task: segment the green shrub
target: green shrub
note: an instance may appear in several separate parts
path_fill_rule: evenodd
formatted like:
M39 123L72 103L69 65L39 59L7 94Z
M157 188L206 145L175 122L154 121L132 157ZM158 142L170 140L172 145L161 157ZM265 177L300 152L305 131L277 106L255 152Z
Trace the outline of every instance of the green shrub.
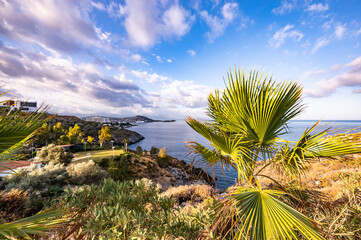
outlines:
M109 159L107 158L102 158L100 162L98 163L100 167L104 167L105 168L109 167Z
M59 164L69 164L71 161L73 157L73 153L67 153L64 149L63 147L57 146L53 144L50 144L50 145L43 147L39 153L38 154L39 159L38 161L44 164L50 164L48 163Z
M141 153L142 155L143 150L141 146L137 146L136 149L136 153L140 155Z
M106 178L102 186L86 186L67 190L63 198L54 207L66 210L73 209L77 209L78 215L72 218L72 222L67 223L70 225L75 225L82 221L82 232L85 236L94 239L195 239L205 226L209 226L211 222L209 211L204 208L202 209L190 211L183 214L173 208L174 203L172 199L167 197L159 197L160 186L155 185L149 180L145 179L134 181L127 181L120 183ZM68 232L54 233L58 235L66 236ZM76 238L80 235L75 233L69 237Z
M150 152L150 154L158 154L159 150L159 148L157 148L153 146L152 145Z
M97 183L104 178L108 176L107 172L103 170L91 160L89 161L71 165L66 168L67 171L70 178L69 179L70 183L77 185L89 184L93 183Z
M46 190L49 186L53 186L53 185L61 187L67 184L68 174L64 165L60 164L48 164L41 168L37 169L35 165L30 166L17 169L17 174L13 174L6 177L1 181L2 188L6 188L8 189L15 188L15 189L28 190L30 194L38 190Z
M130 177L130 170L128 156L126 155L124 155L116 159L110 161L109 164L108 172L111 178L115 180L119 180L121 181L128 180Z
M159 167L164 168L165 168L171 165L171 162L169 157L167 156L165 157L156 157L156 161L157 161Z

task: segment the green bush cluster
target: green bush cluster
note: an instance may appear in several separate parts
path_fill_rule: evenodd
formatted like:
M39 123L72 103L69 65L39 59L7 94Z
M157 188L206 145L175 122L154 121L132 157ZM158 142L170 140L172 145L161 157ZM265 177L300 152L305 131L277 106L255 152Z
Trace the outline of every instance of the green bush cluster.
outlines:
M100 181L104 178L108 177L108 175L107 171L102 170L102 169L91 160L91 161L74 164L67 167L66 169L69 175L69 181L71 184L78 185L82 185L87 184L96 183Z
M141 146L137 146L136 149L136 153L140 155L143 153L143 150Z
M152 146L150 152L150 154L158 154L159 152L159 148Z
M66 184L68 178L68 174L64 165L62 164L49 164L36 170L36 166L34 165L27 167L18 168L15 174L10 175L4 178L0 183L2 188L10 189L15 188L13 189L27 190L31 193L42 190L46 189L50 186L56 186L60 187Z
M109 166L109 159L107 158L102 158L100 162L98 163L100 167L108 168Z
M145 179L134 181L127 181L120 183L110 179L105 179L101 186L91 185L67 190L63 198L54 207L66 210L73 209L77 209L79 214L71 222L76 223L85 220L82 224L82 234L93 239L174 239L178 238L191 239L195 239L201 231L210 225L212 218L210 212L206 210L188 210L186 214L174 209L174 201L168 197L159 196L160 186L154 184L149 180Z
M108 171L111 178L115 180L118 180L123 181L127 180L131 177L130 166L130 162L132 155L130 154L121 154L121 155L114 158L114 160L111 160L109 163Z
M66 167L62 164L49 164L36 170L35 164L27 167L18 168L15 174L10 175L4 178L0 183L0 189L15 189L26 190L31 194L36 193L41 195L48 194L46 195L56 196L62 192L62 186L69 184L78 185L98 183L104 178L108 177L108 173L102 169L92 161L75 164Z
M54 145L55 144L49 144L41 149L41 151L36 155L40 158L38 160L40 163L47 164L51 163L56 164L69 164L73 158L73 154L65 151L63 147Z

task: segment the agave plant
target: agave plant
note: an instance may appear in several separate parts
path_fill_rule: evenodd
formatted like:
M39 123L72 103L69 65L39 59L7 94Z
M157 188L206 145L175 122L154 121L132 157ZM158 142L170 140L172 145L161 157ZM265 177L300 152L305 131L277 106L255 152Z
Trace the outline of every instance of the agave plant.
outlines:
M314 133L319 122L305 131L301 138L296 143L281 139L283 135L289 133L288 122L305 110L301 100L302 88L299 84L292 82L277 83L267 76L263 76L256 71L251 71L248 76L243 71L237 70L233 73L229 71L226 87L224 91L217 90L209 95L207 113L211 120L206 122L200 122L190 117L186 118L186 123L210 142L211 149L196 142L188 141L188 146L195 154L200 155L203 162L212 166L231 167L237 171L239 183L248 183L250 187L236 186L233 191L223 203L218 219L214 222L215 228L221 226L223 234L233 233L237 239L297 239L300 235L307 239L323 239L316 229L316 223L310 219L283 202L281 196L287 193L278 190L262 189L259 180L261 176L272 180L272 176L263 175L262 171L272 163L278 164L285 173L296 178L306 173L308 160L317 157L328 157L361 152L361 145L342 136L326 136L329 130ZM260 160L270 160L260 169L256 169L256 163Z
M13 157L17 150L23 146L24 144L42 124L48 120L45 116L45 113L48 107L40 107L38 111L29 114L21 112L21 110L11 111L5 107L1 110L0 121L0 168L6 160L6 162ZM30 239L29 234L39 234L53 227L63 221L65 220L59 217L62 213L58 211L54 211L52 212L48 212L40 213L30 217L19 220L15 222L0 224L0 239L6 238L11 239L27 238ZM0 104L6 103L8 100L4 101L1 101ZM1 96L5 94L2 92ZM57 219L53 218L58 217Z

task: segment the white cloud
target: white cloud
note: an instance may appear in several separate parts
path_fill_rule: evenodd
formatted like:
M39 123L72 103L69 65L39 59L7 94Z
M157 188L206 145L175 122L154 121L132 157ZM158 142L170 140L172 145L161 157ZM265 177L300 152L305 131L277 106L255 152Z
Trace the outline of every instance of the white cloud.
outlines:
M322 38L317 39L313 48L311 51L311 53L314 53L319 49L325 46L329 43L329 39L328 41L327 39L322 37Z
M192 49L188 50L187 49L187 53L191 56L194 57L196 54L196 52Z
M165 76L159 75L156 73L149 73L146 71L141 71L131 70L131 72L132 74L140 79L141 79L153 84L156 83L165 81L170 80L169 78Z
M290 1L284 0L282 0L281 5L282 6L272 9L272 12L277 15L282 15L290 12L294 9L296 8L296 1L294 0Z
M103 6L105 5L99 2L95 2L93 1L92 0L91 5L97 9L102 11L107 9L104 7L106 6Z
M167 59L167 62L170 63L173 61L171 59Z
M137 54L133 54L131 57L134 61L139 62L143 59L142 58L141 55Z
M222 8L222 14L226 22L232 22L236 16L236 12L238 9L238 4L236 3L226 3Z
M177 4L173 5L169 8L169 9L164 12L162 19L165 26L164 25L165 34L167 34L171 36L174 35L180 37L184 35L189 31L190 27L190 22L187 21L189 16L189 14L185 9L181 7Z
M326 3L327 4L317 3L319 4L314 4L308 5L306 9L305 10L305 11L314 12L323 12L328 10L329 9L329 5Z
M133 46L148 47L154 45L155 43L163 38L180 37L186 34L190 29L193 18L187 10L186 10L177 3L172 4L168 9L162 9L162 4L157 2L156 0L140 0L136 1L132 0L127 0L125 7L126 9L124 25L128 34L129 41Z
M292 25L288 24L283 28L278 30L269 41L270 45L276 48L277 48L283 44L287 39L291 39L294 41L300 41L303 37L304 35L300 32L296 30L291 30L295 27Z
M337 39L342 39L346 31L347 30L345 26L341 25L337 25L335 29L335 32L334 33Z
M161 57L161 56L154 54L151 55L154 56L157 61L157 62L162 63L163 63L163 59L166 59Z
M124 111L124 108L130 108L135 105L148 108L152 105L144 97L139 86L130 79L121 71L117 74L110 76L105 75L98 70L93 64L88 63L76 64L70 58L64 59L53 56L46 56L42 54L14 49L9 48L0 42L0 80L10 92L9 95L20 98L36 100L40 102L44 102L52 106L52 110L59 113L82 114L106 113L111 110L120 113Z
M208 94L214 89L209 86L197 84L192 81L178 81L176 80L169 83L164 83L160 92L161 101L171 107L176 107L180 105L189 108L195 108L206 107Z
M89 13L93 7L101 8L101 6L85 0L77 1L64 0L59 2L52 0L45 1L35 0L14 0L3 3L0 9L0 14L4 21L0 21L0 27L2 30L2 35L10 39L32 44L35 43L52 52L61 52L70 53L80 51L85 47L102 47L107 44L103 40L105 36L92 22L89 17Z
M125 6L122 5L115 2L112 2L107 6L106 10L109 15L110 16L115 18L119 18L123 17L126 13L127 10Z
M34 100L52 105L51 111L61 114L68 114L81 116L93 114L123 116L141 114L151 116L161 115L168 118L183 117L187 114L195 114L202 108L206 106L208 93L212 88L208 86L197 84L192 81L176 81L162 75L145 71L137 71L122 67L117 68L118 72L111 76L107 76L97 69L96 65L88 63L76 64L70 58L64 59L54 56L47 56L43 54L18 50L7 46L0 41L0 80L11 97ZM157 84L158 88L157 92L149 92L142 89L134 81L142 83L143 80L153 85Z
M236 3L227 3L222 6L221 12L222 16L222 17L215 16L204 10L199 12L199 13L201 17L207 24L211 29L211 31L206 33L206 35L211 43L212 42L213 42L215 38L216 38L223 34L224 31L227 26L234 21L234 20L237 16L238 4Z
M338 88L347 87L358 88L353 90L353 93L360 93L361 81L361 57L358 57L349 63L342 66L337 67L337 71L338 70L346 69L343 72L331 78L327 78L318 82L317 85L317 89L313 90L305 90L306 94L312 97L326 97L337 91ZM330 72L325 70L325 73Z

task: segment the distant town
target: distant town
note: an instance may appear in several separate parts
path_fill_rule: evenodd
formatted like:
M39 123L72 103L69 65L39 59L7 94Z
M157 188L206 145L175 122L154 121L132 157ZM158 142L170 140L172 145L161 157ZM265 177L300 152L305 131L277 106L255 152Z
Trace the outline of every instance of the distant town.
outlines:
M83 117L79 119L89 122L97 122L105 124L110 123L126 124L129 123L131 124L138 123L163 122L175 122L175 120L156 120L148 118L148 117L137 115L138 116L130 117L124 117L122 118L118 117L96 116ZM39 107L37 103L37 101L15 100L11 100L6 102L0 107L6 107L10 110L14 111L19 110L23 112L35 112Z

